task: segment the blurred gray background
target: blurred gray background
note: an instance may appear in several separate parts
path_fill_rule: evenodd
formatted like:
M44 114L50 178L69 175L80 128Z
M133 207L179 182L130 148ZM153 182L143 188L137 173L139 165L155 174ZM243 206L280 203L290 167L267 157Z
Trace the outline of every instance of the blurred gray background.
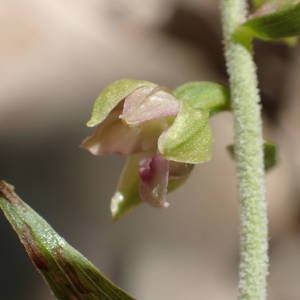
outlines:
M234 165L224 148L233 141L232 116L226 112L211 120L214 133L213 161L198 166L186 185L170 195L171 208L160 210L142 204L114 225L110 218L109 205L124 159L118 156L94 157L78 147L83 138L92 132L85 125L95 99L103 87L115 80L128 77L149 80L173 88L184 82L192 80L209 80L227 84L223 58L218 1L200 0L72 0L0 0L0 177L13 184L21 197L44 217L64 237L85 255L110 278L140 300L175 300L190 299L228 300L236 298L238 261L239 228L238 203ZM262 92L265 135L267 140L275 141L280 147L280 165L268 174L267 178L270 224L270 251L271 259L269 300L295 300L300 298L300 199L299 180L300 176L299 105L300 52L298 46L292 48L280 43L256 43L255 48ZM34 269L8 223L1 214L0 223L0 278L1 300L47 300L53 299L48 289Z

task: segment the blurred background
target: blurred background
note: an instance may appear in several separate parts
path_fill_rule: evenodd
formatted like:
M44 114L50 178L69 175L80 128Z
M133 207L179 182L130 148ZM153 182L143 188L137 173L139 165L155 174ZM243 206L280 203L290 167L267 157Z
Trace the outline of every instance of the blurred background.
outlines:
M0 177L13 184L21 197L44 217L68 241L85 255L111 279L140 300L198 299L225 300L235 299L237 295L239 228L238 202L234 165L224 148L233 141L231 114L222 113L211 120L214 133L213 160L197 167L187 184L169 196L171 207L160 211L143 204L113 225L110 216L109 205L123 162L122 156L94 157L77 146L92 131L85 127L93 102L103 87L120 78L146 79L173 88L184 82L194 80L210 80L227 85L222 48L220 21L217 0L43 0L0 0ZM256 43L255 48L262 95L265 137L279 145L279 165L267 175L270 227L270 253L269 300L299 300L300 256L300 150L299 129L300 59L299 46L289 47L282 43ZM34 269L8 223L1 214L0 223L0 278L1 300L47 300L53 299L48 289Z

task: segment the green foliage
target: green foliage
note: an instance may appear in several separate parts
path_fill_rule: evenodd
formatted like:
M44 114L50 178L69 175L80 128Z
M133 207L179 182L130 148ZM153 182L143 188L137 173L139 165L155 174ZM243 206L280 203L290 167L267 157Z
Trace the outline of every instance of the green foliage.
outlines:
M62 300L96 300L100 299L107 300L128 300L133 299L103 276L87 259L71 246L53 230L49 224L19 198L14 192L11 186L4 181L0 181L0 208L16 232L26 251L32 262L52 290L57 299Z
M187 101L196 109L201 109L210 111L210 115L226 110L230 110L230 94L229 89L219 84L211 82L201 81L193 81L181 85L174 90L174 94L177 98L182 100Z
M173 161L195 164L209 160L211 156L211 145L212 141L211 132L208 121L209 117L209 114L207 110L196 110L186 101L182 101L181 108L174 122L166 132L161 135L158 141L158 148L160 153L166 158Z
M263 5L265 1L263 0L252 0L252 3L255 8L258 8Z
M269 10L269 13L273 12L277 10L287 8L287 7L298 3L300 1L298 0L252 0L252 4L255 9L257 9L257 11L255 13L259 12L260 13L263 11L268 12Z
M264 150L264 158L265 170L267 171L271 169L277 165L277 160L278 162L277 155L277 148L275 144L268 142L264 142L263 148Z
M282 4L279 9L274 12L251 18L247 21L238 27L235 32L234 37L239 41L245 44L249 39L254 38L258 38L264 40L272 40L293 37L300 35L300 3L293 4L288 5L285 2L283 6ZM291 1L293 3L296 1Z
M277 148L275 144L268 142L264 142L263 146L264 156L264 161L265 171L268 171L277 165ZM232 158L234 159L234 145L230 145L228 146L227 147L227 151L228 150Z

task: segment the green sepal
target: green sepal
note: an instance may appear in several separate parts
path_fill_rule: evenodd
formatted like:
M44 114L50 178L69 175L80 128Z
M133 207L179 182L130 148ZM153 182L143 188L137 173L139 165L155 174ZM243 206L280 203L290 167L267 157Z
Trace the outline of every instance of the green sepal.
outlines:
M196 109L208 110L210 113L210 115L223 111L230 110L230 94L229 89L219 84L211 82L201 81L194 81L192 82L188 82L176 88L173 93L174 93L175 97L183 101L187 101Z
M129 210L135 206L143 202L139 195L139 186L140 182L139 171L139 163L140 155L131 155L127 160L124 166L121 174L119 180L115 193L111 200L111 212L113 220L116 221L122 216Z
M211 156L211 142L212 144L211 130L209 124L209 112L206 110L196 110L186 101L182 101L180 110L173 123L159 138L158 143L159 152L167 159L180 162L195 164L209 160Z
M148 86L156 86L156 84L146 81L130 79L122 79L113 83L105 88L100 94L97 98L94 104L90 120L86 123L88 127L93 127L101 123L116 106L127 96L133 92L137 89L141 87Z
M268 171L277 165L277 148L275 144L268 142L265 141L263 145L264 157L264 161L265 171ZM227 149L230 154L230 155L234 160L234 145L230 145L226 147L228 148Z
M242 43L247 45L249 39L254 38L258 38L264 40L273 40L286 38L290 37L294 37L300 35L300 3L292 5L287 5L286 3L278 10L276 12L252 18L247 21L238 27L234 34L234 38L238 41ZM292 1L293 3L296 1Z
M132 300L133 298L116 286L102 275L85 257L72 247L52 229L50 225L15 194L11 186L4 181L0 181L0 208L16 232L26 251L32 262L44 279L48 284L56 298L60 300L68 300L72 299L85 300L99 299L108 300Z

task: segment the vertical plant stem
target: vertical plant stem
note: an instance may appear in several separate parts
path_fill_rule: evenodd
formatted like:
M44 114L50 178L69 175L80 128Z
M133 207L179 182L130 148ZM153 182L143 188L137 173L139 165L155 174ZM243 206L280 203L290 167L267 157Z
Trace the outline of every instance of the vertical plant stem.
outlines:
M232 39L232 34L240 23L245 21L247 14L247 0L221 0L221 9L223 21L223 28L225 43L225 54L227 69L229 75L233 110L234 114L235 144L235 153L237 161L237 167L239 183L241 228L241 250L239 278L239 299L244 300L262 300L266 299L266 279L268 271L268 237L264 174L263 152L262 125L260 107L260 98L257 83L256 67L251 52L246 47Z

